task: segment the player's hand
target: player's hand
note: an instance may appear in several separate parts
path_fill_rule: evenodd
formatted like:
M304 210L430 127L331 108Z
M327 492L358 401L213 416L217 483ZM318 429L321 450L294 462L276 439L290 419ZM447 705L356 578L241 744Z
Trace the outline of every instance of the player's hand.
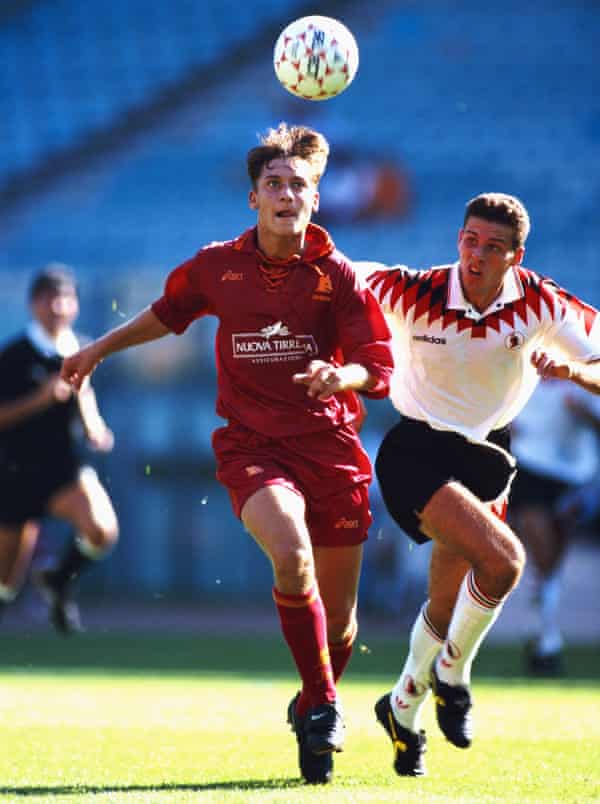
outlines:
M543 380L552 378L565 380L569 380L572 375L572 368L569 362L555 360L545 352L534 351L531 356L531 362Z
M345 389L343 378L341 371L342 367L336 367L331 364L324 361L316 360L310 362L305 372L293 375L293 383L306 385L308 397L317 398L322 401L326 401L335 393Z
M92 449L105 453L109 452L113 449L115 441L114 434L103 422L92 430L87 431L87 438Z
M39 399L40 403L44 408L57 403L63 403L68 401L72 395L72 389L69 384L63 381L58 373L49 376L42 385L39 390Z
M93 371L100 361L100 357L96 353L93 343L63 360L60 376L62 380L76 390L80 390L84 381Z

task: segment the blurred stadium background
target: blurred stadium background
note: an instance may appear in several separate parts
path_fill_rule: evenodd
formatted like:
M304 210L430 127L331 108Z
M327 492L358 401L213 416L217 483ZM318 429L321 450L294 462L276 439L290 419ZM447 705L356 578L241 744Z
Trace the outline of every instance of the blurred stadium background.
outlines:
M514 0L492 7L473 0L325 1L316 6L295 0L133 0L92 4L86 0L6 0L0 6L0 338L5 339L26 322L25 296L30 277L50 260L72 264L80 280L82 303L79 330L93 336L136 312L160 295L165 273L209 241L229 238L254 223L246 202L245 154L260 132L282 120L315 124L334 146L330 170L322 183L323 218L339 248L351 257L422 266L454 259L456 234L466 200L481 191L500 190L522 196L534 220L525 263L599 306L600 184L600 5L590 0L533 0L525 5ZM81 586L88 601L154 603L154 612L194 601L213 609L233 602L269 607L271 578L268 564L231 514L225 492L216 484L209 438L219 422L214 413L213 320L199 321L182 340L174 337L114 358L97 371L95 381L103 411L118 440L113 454L95 461L120 513L122 537L117 553ZM352 87L336 100L319 104L296 100L276 83L270 57L277 34L290 20L310 12L338 17L352 29L360 45L361 65ZM364 610L376 616L411 619L423 593L426 550L414 551L393 533L374 494L376 520L369 545L361 593ZM570 559L568 593L592 586L597 616L598 540L590 539ZM365 437L372 452L393 416L388 404L371 404ZM51 527L41 550L53 550L62 534ZM600 616L590 626L600 638Z

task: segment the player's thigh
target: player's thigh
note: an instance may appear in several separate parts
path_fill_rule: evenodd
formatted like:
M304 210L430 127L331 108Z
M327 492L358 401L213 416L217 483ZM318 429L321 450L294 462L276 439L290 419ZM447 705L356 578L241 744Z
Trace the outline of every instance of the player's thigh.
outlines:
M329 641L342 641L354 627L363 550L363 544L338 547L314 547L316 574L322 599L327 615Z
M18 525L0 525L0 582L14 588L19 586L29 566L35 549L39 532L39 523L31 521Z
M94 470L87 467L80 472L75 481L54 494L48 504L48 511L51 515L69 522L80 532L87 535L94 543L98 542L115 541L118 531L118 522L112 503L106 491L100 482Z
M312 557L310 538L305 520L306 506L303 496L287 486L275 483L261 487L246 500L241 511L241 517L243 524L270 559L277 564L293 553L300 552L308 553Z
M495 565L503 565L507 562L522 562L522 547L512 530L469 490L457 482L450 482L438 489L419 514L420 528L430 539L443 545L449 553L459 556L472 566L490 569Z

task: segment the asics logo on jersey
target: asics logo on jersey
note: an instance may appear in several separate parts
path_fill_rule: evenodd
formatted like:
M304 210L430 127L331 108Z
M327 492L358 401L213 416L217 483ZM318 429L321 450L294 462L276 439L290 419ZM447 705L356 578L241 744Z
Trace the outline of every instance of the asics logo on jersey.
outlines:
M221 281L242 281L244 276L243 272L235 272L229 268L221 277Z
M433 344L440 345L444 345L448 342L445 337L438 337L425 334L423 335L413 335L413 340Z

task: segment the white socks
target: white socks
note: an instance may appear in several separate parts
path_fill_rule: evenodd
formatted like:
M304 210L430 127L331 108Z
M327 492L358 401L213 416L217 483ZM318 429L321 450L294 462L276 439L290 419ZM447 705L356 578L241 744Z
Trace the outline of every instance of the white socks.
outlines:
M14 588L3 583L0 583L0 603L10 603L16 598L18 590Z
M451 685L470 685L470 680L472 663L485 636L499 615L504 599L496 599L484 594L478 587L472 570L466 574L460 587L446 639L436 662L436 673L441 681Z
M104 546L99 547L93 544L80 534L77 534L74 540L74 543L79 553L86 558L95 561L101 559L109 552L110 548L108 549Z
M542 655L558 653L563 648L563 640L558 621L558 613L560 609L561 573L559 568L549 576L540 580L538 591L538 608L540 624L540 634L537 645L537 652Z
M443 644L443 638L436 631L428 620L426 611L427 601L423 606L413 626L411 633L409 654L401 674L391 693L391 706L396 719L403 727L415 732L419 731L420 714L422 706L430 693L429 680L430 669L433 661Z

